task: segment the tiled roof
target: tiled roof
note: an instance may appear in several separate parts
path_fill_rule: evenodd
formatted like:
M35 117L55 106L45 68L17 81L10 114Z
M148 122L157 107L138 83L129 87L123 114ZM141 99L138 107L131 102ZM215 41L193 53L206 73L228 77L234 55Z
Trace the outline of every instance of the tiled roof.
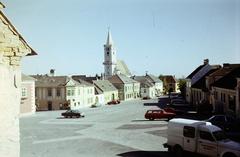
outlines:
M205 65L201 65L193 71L188 77L187 75L187 79L191 79L196 73L202 69Z
M146 76L150 78L153 82L154 83L162 83L162 81L158 78L155 76L151 74L147 74Z
M123 60L117 60L116 70L119 70L121 74L123 74L127 76L131 76L130 70L129 70L127 66Z
M32 75L31 77L35 78L36 79L35 84L36 87L52 87L65 86L67 82L70 79L66 76L56 76L40 75Z
M107 79L112 83L115 84L125 84L136 83L140 83L122 74L117 74L115 75L114 75Z
M194 88L201 89L203 90L206 90L206 76L210 75L219 69L217 69L216 67L216 69L212 69L209 71L200 79L194 84L190 87Z
M224 76L231 72L233 70L240 67L240 64L223 64L223 67L220 69L209 75L211 77L220 76Z
M76 81L80 84L84 86L95 86L93 84L81 79L77 79L74 81Z
M166 75L164 76L163 77L164 81L167 83L177 83L176 79L171 75Z
M214 83L213 84L212 86L217 87L228 89L235 89L235 88L237 85L237 79L235 79L240 77L240 67L238 68L236 68L232 71L220 79Z
M35 81L36 79L27 75L23 74L20 76L22 77L22 81L26 81L30 80Z
M101 79L100 78L100 76L88 77L85 75L74 75L71 77L75 80L76 80L80 79L88 82L91 83L95 80Z
M139 82L140 82L140 86L146 88L152 87L155 85L147 78L145 77L147 76L134 76L131 78Z
M96 80L98 81L93 81L94 85L98 87L101 91L105 92L112 91L116 91L118 90L114 87L116 86L114 86L107 80Z

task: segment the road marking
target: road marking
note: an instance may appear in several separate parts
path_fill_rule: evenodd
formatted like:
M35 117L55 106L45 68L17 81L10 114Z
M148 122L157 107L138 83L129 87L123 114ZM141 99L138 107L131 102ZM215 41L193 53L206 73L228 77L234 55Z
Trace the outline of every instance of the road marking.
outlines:
M33 141L32 145L33 144L38 144L51 143L65 141L70 140L74 140L82 138L85 138L82 136L68 136L70 137L58 138L54 139L42 140Z

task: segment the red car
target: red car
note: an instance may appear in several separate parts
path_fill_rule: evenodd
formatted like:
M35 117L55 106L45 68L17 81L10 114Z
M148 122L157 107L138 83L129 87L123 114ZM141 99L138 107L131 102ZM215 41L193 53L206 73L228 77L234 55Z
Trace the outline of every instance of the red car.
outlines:
M164 118L169 120L175 117L176 114L175 113L167 112L166 111L162 109L157 109L159 110L148 110L145 114L145 118L151 120L160 119Z
M113 100L107 103L109 105L115 104L113 105L117 104L120 104L120 100Z

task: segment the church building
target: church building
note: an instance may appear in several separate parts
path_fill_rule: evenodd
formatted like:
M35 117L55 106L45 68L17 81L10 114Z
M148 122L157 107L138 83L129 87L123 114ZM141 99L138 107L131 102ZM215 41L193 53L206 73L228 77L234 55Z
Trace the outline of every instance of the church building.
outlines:
M112 76L116 74L122 74L129 77L131 76L131 74L127 66L124 61L120 60L117 60L116 51L112 38L111 33L109 30L108 33L106 44L104 44L104 63L103 61L104 69L104 78L107 79Z

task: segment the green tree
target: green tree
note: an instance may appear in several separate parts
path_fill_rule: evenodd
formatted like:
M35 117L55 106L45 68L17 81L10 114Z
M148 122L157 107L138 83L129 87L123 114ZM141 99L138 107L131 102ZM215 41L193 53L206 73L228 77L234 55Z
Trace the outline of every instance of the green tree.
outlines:
M181 92L181 94L184 98L185 97L186 91L186 80L184 79L179 79L178 82L178 87Z

